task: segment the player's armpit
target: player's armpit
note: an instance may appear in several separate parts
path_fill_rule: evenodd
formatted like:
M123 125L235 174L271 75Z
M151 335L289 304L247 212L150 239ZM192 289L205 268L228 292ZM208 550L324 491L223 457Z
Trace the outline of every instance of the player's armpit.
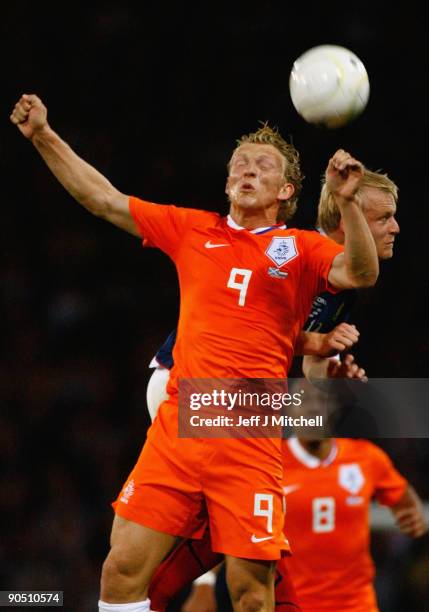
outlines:
M137 237L141 237L141 235L132 215L131 215L129 207L129 196L122 193L112 187L112 191L107 194L107 198L104 202L104 207L100 208L100 211L97 216L106 220L120 228Z

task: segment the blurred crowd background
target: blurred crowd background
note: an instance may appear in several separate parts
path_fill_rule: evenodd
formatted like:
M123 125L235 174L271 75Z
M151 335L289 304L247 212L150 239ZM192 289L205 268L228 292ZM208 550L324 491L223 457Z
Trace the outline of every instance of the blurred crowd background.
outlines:
M295 7L263 0L254 8L238 1L226 9L214 4L145 3L138 8L124 3L95 3L82 9L68 3L49 10L25 1L2 10L1 35L3 94L0 103L0 165L2 180L0 284L1 343L0 370L0 589L57 589L65 591L65 611L94 611L102 562L107 552L112 513L110 505L137 457L149 423L145 399L151 357L177 321L178 289L173 264L156 250L142 251L139 241L89 215L72 201L50 174L33 149L7 119L21 93L37 93L48 105L50 123L76 151L105 174L120 190L155 201L227 212L224 188L227 161L238 137L256 128L259 120L269 120L300 149L306 181L294 226L303 227L314 222L320 179L329 157L339 146L349 150L372 169L384 169L400 187L398 218L401 228L393 260L384 265L376 288L361 293L354 320L362 334L354 355L371 377L426 377L429 348L426 320L427 270L426 139L428 123L423 99L427 53L424 26L417 10L373 2L350 6L334 3ZM353 50L367 65L371 86L370 104L361 119L333 133L305 124L292 107L288 92L288 77L294 59L309 47L325 43L341 44ZM377 585L382 612L429 611L429 538L413 543L397 533L374 533L373 548L378 570ZM384 439L379 441L423 498L429 501L429 440Z

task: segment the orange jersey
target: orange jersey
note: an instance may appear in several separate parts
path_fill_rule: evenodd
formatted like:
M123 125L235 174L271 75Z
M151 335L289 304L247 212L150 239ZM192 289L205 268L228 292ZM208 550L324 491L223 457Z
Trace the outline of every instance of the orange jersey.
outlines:
M286 378L293 355L295 340L309 313L314 297L328 288L328 275L334 257L343 250L341 246L315 232L275 227L259 233L253 233L236 225L232 220L211 212L148 203L132 197L130 201L130 210L138 228L149 244L158 247L171 257L178 271L181 297L177 339L173 353L175 365L171 373L168 391L171 396L176 390L174 381L178 378Z
M286 509L285 530L291 544L293 555L287 563L303 612L331 612L335 611L360 612L374 612L378 610L373 586L374 568L370 555L369 510L370 501L374 497L382 504L390 506L398 503L406 488L407 482L395 469L387 455L380 448L365 440L337 439L330 456L322 462L308 453L295 438L283 444L284 468L284 490L286 497Z
M315 295L328 288L328 276L332 261L343 248L314 232L288 230L283 227L260 228L254 233L215 213L150 203L130 198L130 211L146 243L158 247L171 257L177 268L181 298L177 338L173 354L175 365L171 372L167 390L171 400L163 403L148 433L146 444L115 506L118 514L147 526L176 535L188 537L205 527L199 516L206 507L215 551L238 557L275 560L290 548L283 534L281 438L190 439L178 437L177 379L212 378L285 378L292 358L295 340L307 317Z

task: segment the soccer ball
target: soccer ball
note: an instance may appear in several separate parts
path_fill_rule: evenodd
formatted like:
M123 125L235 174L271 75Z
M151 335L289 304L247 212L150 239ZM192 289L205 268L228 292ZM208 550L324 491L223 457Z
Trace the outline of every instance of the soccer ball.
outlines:
M295 61L290 76L289 85L291 98L296 110L307 122L322 125L331 128L336 128L344 125L362 113L368 102L370 86L368 76L364 65L354 53L343 47L332 45L321 45L308 50Z

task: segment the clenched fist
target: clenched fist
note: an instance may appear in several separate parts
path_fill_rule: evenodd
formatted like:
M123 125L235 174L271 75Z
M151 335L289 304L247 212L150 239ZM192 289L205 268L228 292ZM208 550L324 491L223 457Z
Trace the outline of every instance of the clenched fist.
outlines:
M328 357L344 351L358 342L360 334L355 325L351 325L347 323L342 322L331 331L325 334L321 334L322 341L319 356L324 357Z
M26 138L31 139L35 133L42 130L48 125L47 120L47 109L42 102L36 95L23 94L15 106L13 111L9 119L14 123Z
M339 197L344 201L348 201L353 199L360 185L364 172L363 165L344 150L339 149L329 161L326 173L326 184L329 191L335 196Z

